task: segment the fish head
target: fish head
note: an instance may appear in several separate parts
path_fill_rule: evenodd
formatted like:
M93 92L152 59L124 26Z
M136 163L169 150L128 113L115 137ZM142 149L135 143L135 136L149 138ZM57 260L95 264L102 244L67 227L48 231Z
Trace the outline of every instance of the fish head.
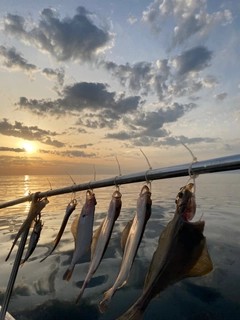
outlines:
M187 221L191 221L194 216L196 211L196 205L194 191L194 183L190 183L180 188L175 200L176 206L176 213L182 217Z
M93 191L89 189L88 191L87 189L86 196L86 200L90 203L94 204L95 205L97 204L94 192Z
M112 199L114 200L115 204L115 220L117 219L120 213L122 205L122 203L121 199L122 195L119 190L115 190L112 195Z
M90 190L87 190L86 194L85 211L85 212L83 216L83 217L88 216L90 214L94 213L95 207L96 203L97 204L96 200L95 195L92 190L88 189Z
M151 205L152 207L151 193L149 187L146 185L144 185L141 190L139 197L139 205L140 203L144 204L144 205L146 209L146 220L147 222L151 215Z

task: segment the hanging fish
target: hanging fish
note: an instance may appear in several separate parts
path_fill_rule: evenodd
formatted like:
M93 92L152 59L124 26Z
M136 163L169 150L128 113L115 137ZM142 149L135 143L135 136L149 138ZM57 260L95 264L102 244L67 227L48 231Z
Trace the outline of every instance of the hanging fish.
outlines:
M33 220L39 215L42 210L49 202L47 198L43 198L45 199L34 201L32 201L30 208L29 213L26 219L23 223L18 232L16 237L8 254L5 260L6 261L7 261L18 239L25 230L29 229L31 225Z
M137 201L137 212L133 220L130 220L124 229L122 235L121 240L121 244L123 251L123 256L121 265L119 273L115 282L113 286L107 291L106 291L102 300L99 305L99 308L102 313L106 311L111 300L116 291L126 284L129 277L131 268L133 263L145 229L146 224L150 217L151 213L151 207L152 203L151 198L151 194L147 185L145 185L141 190L139 197Z
M194 184L191 183L181 188L176 197L176 209L174 217L168 224L159 237L158 246L154 254L146 277L142 295L131 308L118 318L118 320L137 320L142 319L143 314L151 300L162 291L171 285L185 278L205 275L212 271L213 266L206 244L206 239L203 235L205 221L198 221L193 223L189 222L193 217L196 210L196 206L194 194Z
M83 255L90 248L92 239L93 222L94 218L95 206L97 203L95 198L95 194L91 190L87 190L86 195L86 200L81 212L80 216L76 217L72 224L71 229L72 233L74 237L75 245L75 249L71 263L66 271L63 276L63 280L69 281L72 275L75 265Z
M120 213L122 203L121 198L121 193L117 190L112 194L112 198L109 207L107 215L104 220L96 231L93 237L91 249L91 261L88 272L80 292L77 298L76 303L80 300L83 294L84 290L88 283L91 279L93 275L96 271L102 259L108 245L112 232L114 224L118 217Z
M24 259L21 263L22 266L28 259L32 254L34 251L39 240L41 231L43 226L42 220L40 218L40 214L38 219L36 219L31 236L30 238L28 247L25 258Z
M50 252L48 253L46 257L43 258L40 262L44 261L48 256L52 254L53 250L54 251L58 244L61 238L64 231L69 218L72 213L75 209L77 204L77 200L75 199L74 199L70 201L66 208L66 212L63 220L59 231L54 241L54 245Z

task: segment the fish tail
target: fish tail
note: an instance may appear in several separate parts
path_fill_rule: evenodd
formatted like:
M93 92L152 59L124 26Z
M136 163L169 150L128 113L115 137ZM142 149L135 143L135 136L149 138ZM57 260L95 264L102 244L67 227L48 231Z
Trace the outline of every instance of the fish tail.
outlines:
M83 284L81 289L76 299L76 305L82 297L83 294L86 286L88 282L89 281L85 281Z
M5 260L6 262L8 260L10 256L16 242L14 240L14 242Z
M71 279L74 268L73 266L72 268L68 268L64 274L63 276L63 280L66 280L64 281L69 282L70 278Z
M99 305L99 309L101 313L107 312L106 311L108 308L112 297L114 293L113 288L112 288L110 289L104 293L103 299L100 301Z
M138 301L122 315L115 320L141 320L143 316L143 313L145 309L141 308L141 303Z

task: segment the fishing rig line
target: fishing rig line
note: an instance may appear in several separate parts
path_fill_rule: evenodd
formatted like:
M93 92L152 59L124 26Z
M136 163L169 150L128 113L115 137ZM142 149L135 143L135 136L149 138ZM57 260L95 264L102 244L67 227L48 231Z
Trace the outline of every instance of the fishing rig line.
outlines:
M240 170L240 154L234 155L206 160L195 162L193 163L191 168L192 174L204 174L218 172L222 172L232 170ZM115 177L99 180L89 182L61 188L43 192L39 192L38 198L41 198L55 196L68 193L87 190L88 189L94 189L106 187L115 185ZM148 170L147 175L148 180L157 180L173 178L180 177L189 176L189 163L180 165L172 166ZM140 182L146 181L146 171L142 172L139 172L126 175L118 176L117 181L118 185L135 183ZM0 204L0 209L26 202L31 201L33 196L31 193L30 195L10 201L6 202Z

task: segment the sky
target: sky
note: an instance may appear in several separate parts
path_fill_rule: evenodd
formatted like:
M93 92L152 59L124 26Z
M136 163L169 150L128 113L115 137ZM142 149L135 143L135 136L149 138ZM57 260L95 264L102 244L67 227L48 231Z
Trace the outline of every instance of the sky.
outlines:
M141 172L148 169L148 165L141 151L146 155L153 169L177 165L192 162L192 157L183 144L187 145L199 161L232 155L240 153L240 2L233 0L127 0L50 1L14 0L1 0L0 8L0 175L37 174L92 174L95 166L96 174L119 174L117 160L123 174Z

